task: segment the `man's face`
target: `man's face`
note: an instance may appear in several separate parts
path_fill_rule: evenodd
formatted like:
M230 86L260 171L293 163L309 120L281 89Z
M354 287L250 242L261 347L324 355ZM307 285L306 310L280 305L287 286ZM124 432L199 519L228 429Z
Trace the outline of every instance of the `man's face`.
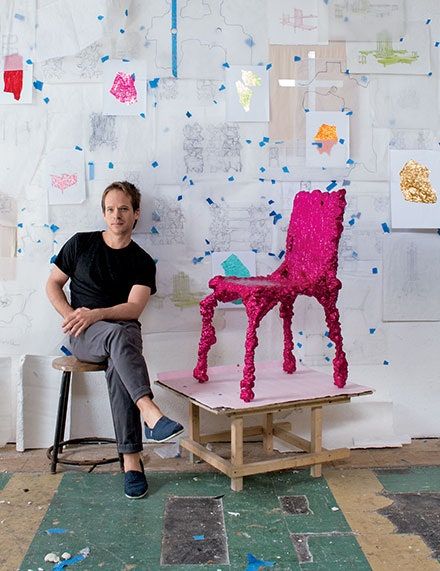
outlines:
M105 202L104 217L109 232L118 236L131 235L134 223L139 217L139 210L134 212L130 197L120 190L112 190L105 196Z

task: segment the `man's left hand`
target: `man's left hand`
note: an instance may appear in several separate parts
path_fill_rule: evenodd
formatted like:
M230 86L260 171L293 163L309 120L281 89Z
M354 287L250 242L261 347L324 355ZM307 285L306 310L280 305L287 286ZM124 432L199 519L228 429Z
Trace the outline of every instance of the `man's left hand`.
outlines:
M64 319L62 326L64 333L77 337L87 329L91 325L99 320L99 316L97 310L82 307L75 310Z

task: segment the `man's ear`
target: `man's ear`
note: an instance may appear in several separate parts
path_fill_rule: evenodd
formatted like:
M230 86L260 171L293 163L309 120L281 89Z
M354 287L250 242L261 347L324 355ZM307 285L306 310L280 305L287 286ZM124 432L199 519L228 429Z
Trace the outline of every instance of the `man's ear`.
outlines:
M139 209L135 211L134 212L135 220L138 220L140 216L140 209Z

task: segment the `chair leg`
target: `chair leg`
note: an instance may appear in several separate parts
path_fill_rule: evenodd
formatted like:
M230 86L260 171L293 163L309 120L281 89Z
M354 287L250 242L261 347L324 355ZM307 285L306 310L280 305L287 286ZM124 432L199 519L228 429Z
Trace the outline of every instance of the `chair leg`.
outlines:
M276 305L277 301L268 301L262 303L254 299L244 301L248 318L248 323L245 342L245 354L243 372L243 377L240 384L240 398L246 402L250 402L255 396L252 389L255 383L255 364L254 360L255 354L255 350L258 344L257 330L264 315Z
M62 375L62 379L60 391L57 416L53 448L52 452L51 473L55 474L58 461L58 455L60 451L59 443L63 440L64 436L69 393L70 386L71 372L69 371L64 371Z
M339 312L336 306L336 299L328 299L324 300L319 300L324 308L328 330L330 339L335 343L335 356L333 360L334 384L340 388L345 386L348 375L348 365L345 352L343 350L343 340L341 331L340 318Z
M290 374L296 371L296 360L293 351L294 347L292 329L293 307L294 300L290 301L283 301L281 302L279 314L283 321L284 344L283 355L283 370Z
M208 363L208 353L213 344L215 344L216 340L215 329L212 323L214 312L218 302L214 294L211 294L200 302L200 311L202 318L202 328L198 352L198 360L196 366L193 371L193 376L200 382L204 382L208 381L207 369Z

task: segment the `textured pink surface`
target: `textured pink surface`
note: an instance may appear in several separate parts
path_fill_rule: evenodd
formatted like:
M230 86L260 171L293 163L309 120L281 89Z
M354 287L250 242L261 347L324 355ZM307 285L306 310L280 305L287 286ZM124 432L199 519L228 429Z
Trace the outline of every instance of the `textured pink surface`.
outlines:
M280 302L280 315L283 320L284 341L283 370L292 374L296 369L293 347L292 327L293 305L298 295L314 297L323 306L330 338L335 343L335 356L333 362L335 386L344 387L348 374L348 366L342 346L342 337L338 311L336 304L341 282L336 278L338 246L343 227L342 222L345 205L345 190L341 189L330 193L317 190L310 192L300 192L295 196L294 205L287 236L285 259L278 269L270 275L246 278L215 276L208 284L214 291L200 302L202 325L197 364L192 374L200 382L208 381L207 356L212 345L216 342L215 330L212 321L217 301L226 302L241 298L246 310L248 321L245 343L245 354L243 374L240 384L240 398L247 402L254 398L255 367L254 362L255 350L258 344L257 329L264 315Z
M53 186L59 189L63 192L66 189L77 184L78 178L76 174L65 174L60 175L51 175L51 182Z
M356 395L369 393L374 391L369 387L348 382L343 388L339 388L332 384L330 375L311 369L306 368L299 364L293 382L291 376L282 370L282 362L262 362L256 363L258 378L255 398L245 405L235 389L242 376L243 370L241 365L210 367L208 370L210 383L199 383L193 379L192 371L175 371L158 373L158 380L161 385L165 386L214 410L247 409L269 405L347 395Z
M122 72L118 72L115 77L110 92L115 98L122 103L132 104L137 102L137 91L135 85L135 78L134 74L129 74Z

